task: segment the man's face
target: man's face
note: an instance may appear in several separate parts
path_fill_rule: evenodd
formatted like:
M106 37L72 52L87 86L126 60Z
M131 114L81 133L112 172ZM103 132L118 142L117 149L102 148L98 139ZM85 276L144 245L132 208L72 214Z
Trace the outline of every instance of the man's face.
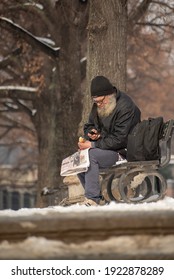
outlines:
M97 111L99 116L102 117L106 117L112 113L116 106L116 98L115 94L113 94L109 95L96 97L93 98L93 102L97 104Z
M108 102L108 96L98 96L100 97L95 97L93 98L93 102L96 103L99 108L103 108Z

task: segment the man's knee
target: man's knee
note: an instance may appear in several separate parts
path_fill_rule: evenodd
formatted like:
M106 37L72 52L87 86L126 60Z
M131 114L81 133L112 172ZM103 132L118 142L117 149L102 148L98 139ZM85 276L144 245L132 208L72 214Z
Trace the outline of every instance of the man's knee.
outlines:
M91 148L93 149L89 149L89 156L90 162L92 160L96 160L97 158L97 156L99 152L98 150L100 149L97 148Z

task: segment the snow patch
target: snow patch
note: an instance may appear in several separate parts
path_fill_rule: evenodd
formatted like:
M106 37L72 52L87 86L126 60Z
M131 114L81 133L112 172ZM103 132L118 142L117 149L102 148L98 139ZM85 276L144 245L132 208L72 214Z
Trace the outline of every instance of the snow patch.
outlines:
M45 208L23 208L16 211L17 210L6 209L8 210L0 210L0 217L5 216L5 217L30 216L37 214L46 215L50 213L57 212L62 213L83 212L88 212L95 211L93 212L113 211L117 211L115 212L122 211L153 211L170 210L174 210L174 198L166 196L163 200L158 200L160 201L155 202L136 204L131 204L121 203L111 202L109 205L101 206L96 207L96 206L87 207L83 205L75 204L71 206L67 207L57 206L52 206Z

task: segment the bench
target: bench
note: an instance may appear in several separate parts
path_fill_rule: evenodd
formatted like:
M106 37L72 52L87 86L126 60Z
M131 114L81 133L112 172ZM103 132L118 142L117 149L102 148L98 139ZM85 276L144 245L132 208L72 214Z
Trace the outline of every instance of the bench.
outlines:
M167 166L170 160L171 156L171 144L172 136L174 129L174 120L171 119L165 123L163 130L163 134L162 138L160 142L161 155L160 160L150 161L124 162L106 169L100 170L101 180L102 194L106 200L112 201L116 201L120 203L137 203L157 201L158 200L164 198L166 192L167 184L166 180L160 172L160 168Z

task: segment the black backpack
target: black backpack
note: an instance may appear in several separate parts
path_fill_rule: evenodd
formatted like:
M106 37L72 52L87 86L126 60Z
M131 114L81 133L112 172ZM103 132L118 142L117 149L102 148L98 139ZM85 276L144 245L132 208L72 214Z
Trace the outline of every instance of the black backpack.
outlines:
M162 117L158 117L156 118L148 118L148 120L144 120L139 123L136 125L128 136L127 151L127 159L129 162L136 161L140 161L159 160L160 158L160 152L159 141L162 137L162 133L164 125L163 119Z

